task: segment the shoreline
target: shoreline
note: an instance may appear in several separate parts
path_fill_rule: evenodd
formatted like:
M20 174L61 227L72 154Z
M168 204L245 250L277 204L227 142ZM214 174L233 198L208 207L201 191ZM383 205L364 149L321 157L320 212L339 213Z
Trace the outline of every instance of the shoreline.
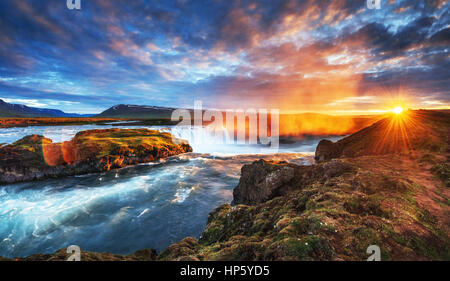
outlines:
M137 121L132 125L144 125L148 126L157 125L174 125L178 123L170 120L171 119L137 119L119 118L75 117L51 117L29 118L25 117L21 118L9 117L11 118L0 118L0 129L15 128L31 127L36 126L65 126L88 125L102 125L121 126L130 125L126 122L133 121ZM110 122L120 122L115 124L105 124Z

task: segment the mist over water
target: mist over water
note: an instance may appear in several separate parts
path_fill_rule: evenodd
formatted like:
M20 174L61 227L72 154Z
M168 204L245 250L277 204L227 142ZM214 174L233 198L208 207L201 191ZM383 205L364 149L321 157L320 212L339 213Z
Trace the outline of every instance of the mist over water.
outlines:
M213 139L208 143L192 144L195 153L184 154L154 163L144 164L103 173L0 186L0 256L11 257L25 256L38 253L50 253L73 244L78 245L84 250L125 254L131 253L139 249L150 248L161 250L187 236L199 237L206 223L208 213L216 207L232 201L232 191L238 182L242 165L262 158L270 160L282 160L300 164L312 164L312 153L320 138L314 139L291 141L280 146L280 153L264 154L264 147L253 145L215 145ZM85 126L58 126L0 129L0 143L11 143L27 135L40 134L50 138L56 142L70 140L77 132L89 129L108 128L113 126L83 125ZM190 128L147 127L171 132L177 137L191 141L200 133L192 132ZM202 135L202 139L215 136Z
M181 139L187 140L196 153L206 153L218 155L255 154L294 152L304 152L313 153L318 142L323 137L311 137L298 139L294 137L280 137L280 147L275 151L268 146L243 144L245 145L231 144L225 141L225 137L229 137L229 133L224 129L221 135L202 128L186 126L135 126L131 120L128 125L122 126L114 126L114 121L108 125L85 125L63 126L36 126L22 127L4 128L0 129L0 143L10 144L28 135L36 134L44 136L53 140L53 142L62 142L71 140L75 134L81 131L99 129L122 128L145 128L168 132ZM335 141L342 137L333 136L327 138ZM123 124L127 122L119 122Z

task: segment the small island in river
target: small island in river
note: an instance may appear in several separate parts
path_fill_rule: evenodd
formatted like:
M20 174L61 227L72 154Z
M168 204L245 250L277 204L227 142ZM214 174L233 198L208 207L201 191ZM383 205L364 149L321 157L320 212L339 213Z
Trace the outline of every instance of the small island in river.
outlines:
M48 178L107 171L111 169L152 161L192 151L192 149L187 142L174 138L168 133L145 129L106 129L104 130L90 130L77 133L72 140L60 143L53 143L51 139L38 135L27 136L9 145L0 146L0 184L37 180Z

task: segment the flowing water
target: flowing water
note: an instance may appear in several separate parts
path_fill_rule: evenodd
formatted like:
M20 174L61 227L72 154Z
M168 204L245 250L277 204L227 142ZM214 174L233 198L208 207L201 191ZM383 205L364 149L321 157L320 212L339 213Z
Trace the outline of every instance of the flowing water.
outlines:
M9 257L21 257L38 253L50 253L70 245L78 245L84 250L125 254L131 253L139 249L150 248L161 250L187 236L199 237L205 225L208 213L220 204L232 202L232 189L238 184L242 165L260 159L283 160L299 164L312 164L312 152L320 139L296 140L280 146L279 153L267 153L267 147L254 145L218 145L215 136L193 128L167 127L150 127L168 132L191 142L195 153L188 153L156 162L129 167L104 173L79 176L0 186L0 256ZM102 128L110 128L114 125L85 125L81 126L55 126L0 129L0 143L11 143L27 135L40 134L50 138L57 142L69 140L79 131ZM208 140L204 143L196 143L199 137ZM126 126L134 129L131 123Z

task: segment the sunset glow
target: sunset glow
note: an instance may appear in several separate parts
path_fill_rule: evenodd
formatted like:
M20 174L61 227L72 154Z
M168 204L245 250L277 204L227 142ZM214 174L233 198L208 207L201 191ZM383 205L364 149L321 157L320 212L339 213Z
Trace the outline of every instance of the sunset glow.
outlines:
M384 1L382 9L369 9L364 1L214 1L206 5L201 1L161 1L156 5L150 1L118 1L86 1L80 11L68 10L64 1L1 1L2 32L0 36L3 50L0 56L0 98L7 102L80 113L98 113L117 104L136 104L179 107L191 107L194 100L202 100L206 108L277 108L282 113L296 113L315 112L337 115L379 114L386 111L386 106L399 89L410 97L409 109L423 108L444 109L449 108L448 49L448 24L445 16L450 3L441 1Z
M392 112L398 115L402 113L404 111L402 107L400 106L395 107L392 111L394 111Z

